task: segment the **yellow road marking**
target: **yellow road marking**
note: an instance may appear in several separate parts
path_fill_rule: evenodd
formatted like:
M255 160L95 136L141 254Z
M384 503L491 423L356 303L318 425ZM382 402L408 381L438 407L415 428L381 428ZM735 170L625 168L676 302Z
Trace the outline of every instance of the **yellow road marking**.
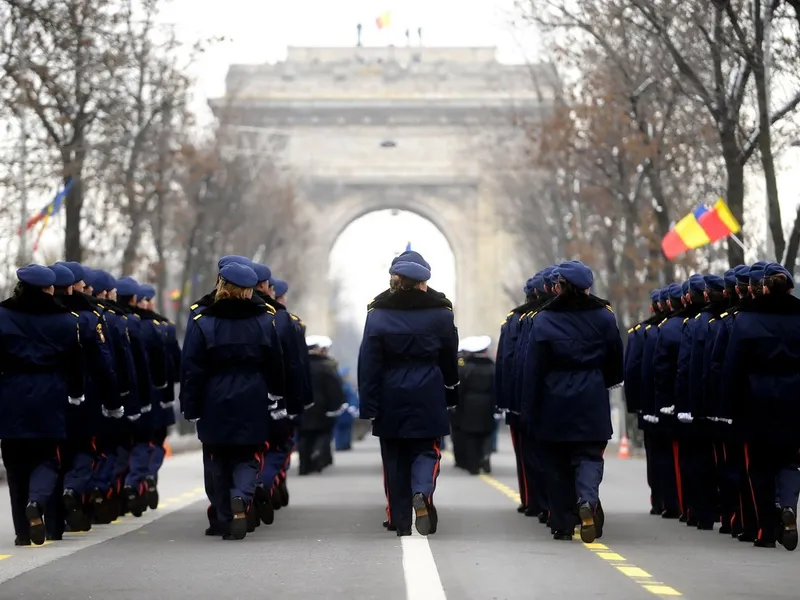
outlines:
M0 555L0 560L3 560L11 557L11 555Z
M592 543L583 545L597 556L607 561L621 573L625 575L648 591L658 596L668 597L683 596L680 592L669 586L653 580L651 575L642 569L632 564L623 557L602 543ZM480 479L506 496L516 503L520 502L520 497L517 491L489 475L481 474ZM575 535L574 539L580 539L579 535Z
M39 545L36 545L32 544L29 546L23 546L26 548L32 549L36 549L52 544L52 540L46 540L43 544Z

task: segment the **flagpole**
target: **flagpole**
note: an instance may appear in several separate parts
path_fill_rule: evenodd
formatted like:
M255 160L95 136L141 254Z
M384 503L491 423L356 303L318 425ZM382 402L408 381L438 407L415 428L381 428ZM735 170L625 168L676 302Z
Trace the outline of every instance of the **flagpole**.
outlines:
M742 241L734 234L728 234L730 235L728 237L732 240L741 248L743 252L746 252L747 250L744 245Z

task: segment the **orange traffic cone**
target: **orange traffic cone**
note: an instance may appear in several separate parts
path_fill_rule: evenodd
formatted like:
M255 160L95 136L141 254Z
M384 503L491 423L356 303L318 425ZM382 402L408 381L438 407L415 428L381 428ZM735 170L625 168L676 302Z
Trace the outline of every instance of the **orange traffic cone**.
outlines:
M619 449L617 457L620 459L627 459L631 457L629 445L629 439L627 435L623 434L620 441Z
M163 444L163 445L165 452L165 457L171 457L173 454L170 446L167 440L165 440Z

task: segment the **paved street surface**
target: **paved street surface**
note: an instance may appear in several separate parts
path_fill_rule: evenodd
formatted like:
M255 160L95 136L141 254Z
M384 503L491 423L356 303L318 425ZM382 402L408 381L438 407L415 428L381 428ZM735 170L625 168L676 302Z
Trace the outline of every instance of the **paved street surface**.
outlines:
M643 461L609 459L601 495L608 518L602 543L555 542L538 521L516 514L515 477L510 444L505 436L494 460L492 476L471 477L453 468L451 456L445 455L436 498L441 520L439 532L427 541L417 534L402 540L382 528L384 498L378 445L370 438L335 457L336 465L321 475L301 478L290 473L291 505L279 511L272 527L263 526L239 543L204 537L206 503L203 492L200 453L185 454L168 459L161 476L162 507L138 519L127 517L84 534L66 534L65 540L38 547L14 548L7 489L0 490L0 599L115 600L209 600L251 598L350 600L584 600L588 598L624 600L682 596L693 600L738 599L798 599L800 590L797 568L800 553L754 548L715 533L703 532L647 515L648 499Z

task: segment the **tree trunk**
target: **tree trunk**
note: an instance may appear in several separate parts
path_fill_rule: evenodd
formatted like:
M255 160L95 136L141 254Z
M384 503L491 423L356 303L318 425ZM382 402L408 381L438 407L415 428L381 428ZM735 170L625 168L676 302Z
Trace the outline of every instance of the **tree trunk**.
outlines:
M735 134L731 127L726 127L721 134L721 142L727 175L726 196L727 203L733 215L742 226L741 240L744 240L744 221L743 217L745 188L744 183L744 168L738 158L739 150ZM744 251L740 246L729 239L727 243L729 264L730 268L744 263Z
M669 231L671 223L667 204L659 172L652 167L652 163L648 162L646 166L648 181L650 185L651 194L657 205L661 207L662 211L655 211L656 230L662 241ZM650 260L661 265L661 276L659 284L665 286L672 282L674 275L672 264L664 258L659 241L658 245L650 250Z
M132 220L130 228L130 234L123 252L122 263L122 273L130 275L134 272L137 256L137 252L141 239L141 224L140 220L132 214L138 209L133 208L131 216Z
M800 246L800 207L798 207L797 213L794 222L790 235L789 235L784 264L785 268L794 276L798 253L798 249Z
M65 259L68 261L74 261L81 262L82 258L81 229L81 216L83 201L83 184L81 176L82 169L82 165L77 165L73 163L71 166L75 169L71 172L72 180L72 186L64 201L65 205L66 218L65 233Z
M757 66L754 70L759 116L759 146L766 188L766 200L769 211L768 225L773 241L776 260L782 260L785 249L785 239L783 231L773 154L771 146L770 119L767 91L767 81L763 60L756 60Z

